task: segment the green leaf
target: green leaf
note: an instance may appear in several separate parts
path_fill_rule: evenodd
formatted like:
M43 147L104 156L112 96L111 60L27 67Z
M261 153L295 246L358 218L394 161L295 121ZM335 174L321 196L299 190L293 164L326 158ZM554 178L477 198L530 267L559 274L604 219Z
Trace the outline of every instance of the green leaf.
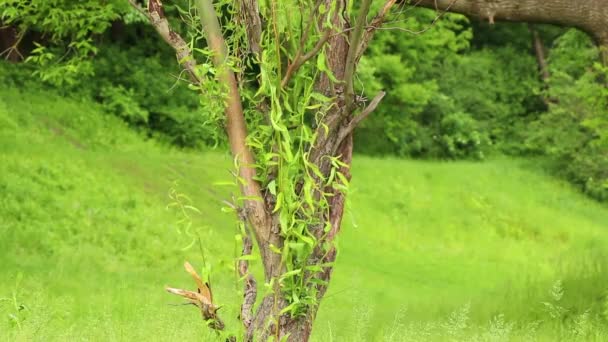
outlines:
M248 255L244 255L240 256L237 260L250 261L258 260L258 259L255 255L249 254Z
M282 253L281 249L280 249L274 245L272 244L270 244L269 247L271 250L273 252L277 254L282 254Z
M267 186L268 189L273 196L276 196L276 181L274 180L272 180Z
M300 274L302 270L300 269L295 269L297 270L288 271L281 275L281 278L287 278L296 275Z
M283 193L279 193L276 198L276 202L275 206L273 210L273 213L275 213L279 210L281 209L283 202Z
M339 81L333 74L331 70L327 67L326 62L325 54L322 50L318 55L317 60L317 67L320 71L324 72L331 81L335 83L338 83Z

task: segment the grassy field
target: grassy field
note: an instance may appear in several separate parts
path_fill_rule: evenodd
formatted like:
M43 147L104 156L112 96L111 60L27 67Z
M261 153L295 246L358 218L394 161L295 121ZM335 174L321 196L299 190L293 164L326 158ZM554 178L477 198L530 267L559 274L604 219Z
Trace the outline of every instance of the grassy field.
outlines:
M190 152L173 150L142 139L117 120L101 113L95 105L38 93L33 95L7 88L0 95L0 340L175 341L213 340L213 335L204 327L195 309L185 306L162 290L165 284L190 288L191 282L180 266L187 259L202 268L203 256L212 270L212 284L227 323L236 326L240 285L236 281L231 261L236 252L234 218L220 211L222 199L229 198L231 189L218 184L230 179L231 158L219 152ZM568 186L545 175L535 161L498 159L483 163L465 162L440 163L356 157L353 166L354 177L342 235L338 241L340 253L330 290L322 303L313 336L314 341L511 340L608 340L608 209L587 199ZM192 212L191 222L169 207L172 192L186 194L201 213Z

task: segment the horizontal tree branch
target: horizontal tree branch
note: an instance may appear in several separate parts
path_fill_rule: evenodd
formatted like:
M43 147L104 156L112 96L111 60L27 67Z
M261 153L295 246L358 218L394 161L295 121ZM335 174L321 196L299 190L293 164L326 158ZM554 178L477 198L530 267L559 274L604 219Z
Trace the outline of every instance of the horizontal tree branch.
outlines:
M418 6L439 10L445 10L450 7L448 11L485 19L491 22L498 21L506 21L553 24L563 26L577 27L590 34L598 41L604 37L608 37L608 11L608 0L581 0L577 1L565 0L456 0L417 0Z

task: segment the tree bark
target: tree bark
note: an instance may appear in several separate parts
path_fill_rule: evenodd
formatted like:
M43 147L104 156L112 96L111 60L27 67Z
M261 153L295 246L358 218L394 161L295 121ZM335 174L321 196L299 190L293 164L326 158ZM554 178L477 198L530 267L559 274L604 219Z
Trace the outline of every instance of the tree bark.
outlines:
M533 24L529 24L529 29L532 35L532 43L535 54L537 61L539 71L543 82L546 83L548 82L550 75L545 55L545 48L541 38L538 31Z
M602 58L605 65L608 60L608 54L605 50L608 46L608 0L581 0L577 1L569 0L422 0L408 2L423 7L463 14L467 16L481 18L493 22L498 20L505 21L552 24L578 28L590 34L603 51Z
M598 39L598 45L600 49L600 55L601 61L604 66L608 66L608 35L604 36L603 36Z

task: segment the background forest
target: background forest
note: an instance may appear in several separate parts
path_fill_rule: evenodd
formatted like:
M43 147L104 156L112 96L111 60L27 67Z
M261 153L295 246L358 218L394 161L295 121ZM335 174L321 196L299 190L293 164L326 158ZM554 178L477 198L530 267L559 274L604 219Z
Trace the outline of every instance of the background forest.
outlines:
M355 133L354 189L347 208L336 281L320 311L313 340L455 340L563 339L600 340L608 335L608 291L605 271L608 211L608 66L601 64L600 51L588 35L576 29L544 25L478 21L459 15L419 8L405 7L377 32L359 66L356 93L367 99L384 89L388 95ZM190 89L171 49L126 1L0 1L0 83L0 266L0 338L19 340L56 339L127 340L155 337L161 340L196 340L213 336L187 308L167 308L162 284L183 281L177 266L187 255L200 263L207 257L220 296L236 291L229 261L208 256L234 247L231 218L220 213L221 199L229 197L229 190L217 185L229 177L230 157L226 156L227 139L215 129L222 109ZM173 25L183 32L192 18L185 0L164 4ZM162 211L178 192L188 195L187 204L199 208L184 220L176 211ZM238 303L228 303L226 310L236 318ZM389 187L377 186L384 179L392 179ZM378 226L374 237L364 230ZM391 284L382 289L372 288L380 283ZM89 298L89 287L99 295Z
M492 155L545 156L555 174L569 180L590 196L601 201L608 199L606 123L606 89L603 82L607 69L600 64L599 50L587 35L575 29L517 23L489 23L470 20L460 15L448 14L435 21L436 12L411 7L378 33L360 68L360 92L362 96L371 96L381 89L388 90L388 94L378 111L357 133L357 152L368 155L410 157L418 159L484 159ZM61 7L50 2L34 14L6 9L2 16L5 22L19 25L3 28L3 56L14 62L27 60L23 63L2 63L4 84L37 89L50 89L64 96L87 98L101 104L106 113L118 116L142 134L182 148L214 147L225 144L215 130L209 128L218 115L204 103L200 106L197 94L187 89L174 62L173 53L146 22L124 3L118 2L115 6L86 3ZM85 23L62 26L92 9L97 28L91 33ZM183 16L187 3L177 4L167 9ZM18 50L10 49L17 40ZM62 55L67 45L68 56Z

